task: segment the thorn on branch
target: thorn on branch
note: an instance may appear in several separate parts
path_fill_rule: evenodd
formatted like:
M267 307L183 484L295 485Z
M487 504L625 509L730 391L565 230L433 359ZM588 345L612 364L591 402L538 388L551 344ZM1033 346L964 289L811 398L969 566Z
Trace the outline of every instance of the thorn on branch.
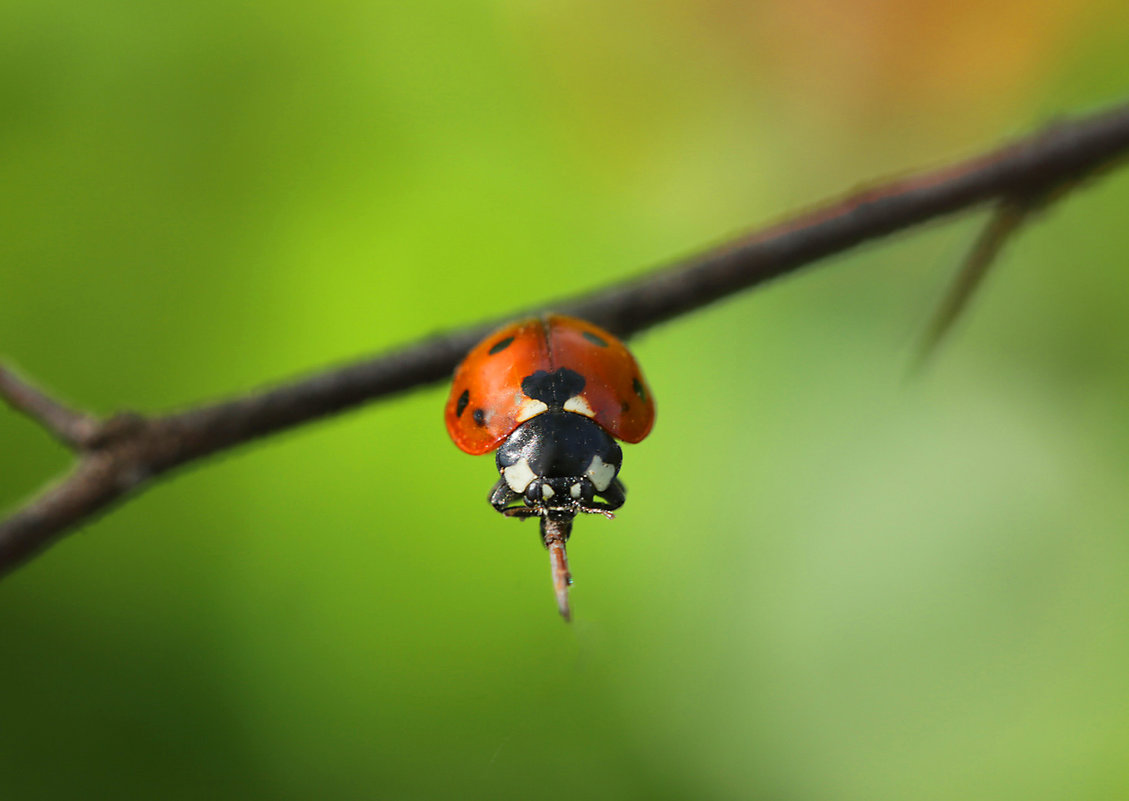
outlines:
M38 423L69 448L80 451L90 449L103 428L101 421L93 416L70 408L61 402L51 397L8 368L0 365L0 396L12 407Z
M960 268L948 292L932 318L920 345L915 366L918 370L923 368L967 308L973 296L1007 241L1017 232L1028 215L1029 208L1004 200L997 205Z
M916 368L923 368L960 317L967 309L972 298L1007 243L1012 240L1034 215L1065 198L1083 183L1084 177L1059 183L1041 192L1021 196L1015 195L1003 197L995 206L992 213L958 272L949 291L938 308L922 340L916 360Z

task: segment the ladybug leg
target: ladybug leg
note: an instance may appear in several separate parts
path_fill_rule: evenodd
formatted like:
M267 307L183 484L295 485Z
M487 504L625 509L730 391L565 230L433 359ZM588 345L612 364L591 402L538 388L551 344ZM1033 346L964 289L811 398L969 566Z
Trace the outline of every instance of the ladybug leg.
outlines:
M522 497L512 490L504 478L499 480L492 490L489 496L489 502L497 511L502 512L513 503L519 500Z
M515 506L500 510L502 514L508 517L515 517L521 519L532 517L540 517L543 513L542 509L524 506Z
M597 502L586 505L577 505L577 511L586 514L598 514L602 515L608 519L614 519L615 515L608 506L607 504Z
M614 478L606 489L599 494L603 497L606 502L605 508L609 510L614 510L619 508L625 503L625 488L618 478Z

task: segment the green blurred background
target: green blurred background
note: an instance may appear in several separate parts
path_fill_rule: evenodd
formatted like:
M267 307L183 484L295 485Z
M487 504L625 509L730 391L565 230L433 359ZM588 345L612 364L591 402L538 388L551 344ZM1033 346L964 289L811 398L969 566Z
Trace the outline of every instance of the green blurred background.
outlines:
M572 542L575 624L556 618L545 555L532 526L502 519L485 504L494 464L456 451L441 425L446 387L431 387L228 454L182 473L75 534L0 584L0 794L3 798L250 799L1109 799L1129 796L1129 225L1129 174L1119 173L1069 200L1016 240L930 371L910 378L912 347L982 218L972 217L899 237L653 330L633 345L659 401L655 433L624 453L628 503L616 521L581 520ZM969 154L1066 113L1091 110L1129 96L1129 10L1122 0L902 0L373 2L102 2L7 0L0 7L0 354L64 396L97 411L175 409L629 276L869 180ZM0 503L9 507L66 467L68 455L27 421L0 409Z

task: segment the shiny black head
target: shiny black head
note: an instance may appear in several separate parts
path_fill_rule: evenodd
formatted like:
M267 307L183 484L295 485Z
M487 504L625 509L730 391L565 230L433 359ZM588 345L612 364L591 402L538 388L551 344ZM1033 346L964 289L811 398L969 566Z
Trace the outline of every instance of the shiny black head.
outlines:
M516 428L497 451L496 462L501 478L491 494L490 501L498 510L511 515L530 516L547 514L606 513L621 506L624 501L624 489L617 477L622 461L622 451L614 439L590 418L570 411L550 410L532 418ZM508 508L517 501L524 501L526 507ZM603 497L603 502L594 501L597 496Z

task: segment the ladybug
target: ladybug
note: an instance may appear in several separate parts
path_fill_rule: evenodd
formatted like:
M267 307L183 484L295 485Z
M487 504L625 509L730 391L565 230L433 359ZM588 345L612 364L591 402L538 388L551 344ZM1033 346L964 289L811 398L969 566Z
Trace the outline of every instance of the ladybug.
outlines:
M514 322L490 335L472 349L456 369L445 413L446 428L456 446L474 456L496 451L495 461L500 477L488 497L495 509L508 517L540 517L542 538L550 553L559 609L568 620L567 587L571 583L564 546L570 533L572 520L579 512L609 516L625 502L625 490L618 477L623 455L616 439L635 444L645 438L653 426L655 411L652 395L635 360L623 343L611 334L585 320L554 314Z

